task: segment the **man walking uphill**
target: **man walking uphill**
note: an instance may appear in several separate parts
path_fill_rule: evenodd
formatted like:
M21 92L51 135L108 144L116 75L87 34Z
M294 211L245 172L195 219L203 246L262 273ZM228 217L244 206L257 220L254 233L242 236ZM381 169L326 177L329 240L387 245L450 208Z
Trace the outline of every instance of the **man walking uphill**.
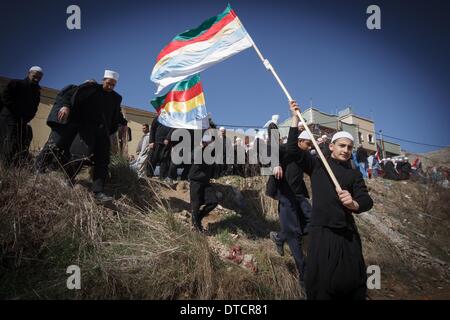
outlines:
M51 132L49 136L48 140L39 154L36 159L35 168L38 173L44 173L56 159L59 162L57 168L61 166L64 167L71 158L70 152L70 148L78 132L78 128L71 120L72 99L79 86L75 85L67 85L58 93L55 99L55 102L47 118L47 125L51 128ZM89 80L80 86L87 86L96 84L95 80Z
M349 160L352 154L353 144L353 137L347 132L339 132L334 135L329 146L331 153L327 160L343 191L337 192L322 162L316 157L312 156L306 151L299 150L297 146L298 128L299 120L296 113L299 109L297 103L292 100L291 109L293 116L287 144L288 152L297 153L299 158L299 164L306 173L310 175L313 198L313 209L309 232L308 264L306 272L306 290L308 299L365 299L367 290L366 283L367 274L363 256L360 237L352 215L370 210L373 203L360 172L352 168Z
M73 120L79 127L79 134L81 139L87 146L88 152L87 156L91 158L94 164L93 185L92 191L93 191L97 200L103 202L109 201L113 199L104 194L104 185L108 172L108 167L110 160L110 154L111 144L110 135L118 131L119 125L126 126L128 122L124 119L120 105L123 98L113 90L119 78L119 74L113 71L106 70L102 84L96 84L88 86L81 86L75 94L73 104ZM68 174L70 178L73 179L80 167L79 165L77 169Z

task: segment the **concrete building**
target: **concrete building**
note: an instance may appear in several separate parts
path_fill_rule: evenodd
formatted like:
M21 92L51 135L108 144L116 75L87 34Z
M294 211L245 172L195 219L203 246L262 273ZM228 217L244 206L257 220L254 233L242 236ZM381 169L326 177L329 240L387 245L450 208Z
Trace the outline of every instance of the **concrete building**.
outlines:
M373 121L355 114L354 114L350 106L338 113L338 118L340 122L342 122L343 126L342 130L344 130L345 124L354 125L357 129L357 135L353 135L357 140L357 144L362 145L365 150L370 151L376 151L376 138L374 125Z
M302 112L302 116L303 116L310 129L316 138L326 134L330 139L335 132L343 130L351 133L355 139L355 144L357 148L360 145L369 152L377 152L375 125L374 122L371 120L355 114L350 107L338 112L338 115L327 114L313 107L311 107ZM383 142L386 147L386 152L392 156L401 154L400 145L386 141ZM278 125L280 128L280 136L283 137L288 135L291 119L289 118Z
M37 114L30 124L33 130L33 139L31 145L31 149L35 151L41 149L46 142L50 133L50 128L47 126L46 121L49 113L55 101L55 97L59 91L55 89L44 87L42 87L41 94L41 99ZM122 111L125 117L128 121L128 126L131 132L131 141L122 146L124 154L134 155L139 141L142 136L142 124L148 123L150 126L157 113L155 113L122 105ZM0 92L3 92L4 87L6 86L10 79L4 77L0 77ZM119 149L117 145L115 149Z

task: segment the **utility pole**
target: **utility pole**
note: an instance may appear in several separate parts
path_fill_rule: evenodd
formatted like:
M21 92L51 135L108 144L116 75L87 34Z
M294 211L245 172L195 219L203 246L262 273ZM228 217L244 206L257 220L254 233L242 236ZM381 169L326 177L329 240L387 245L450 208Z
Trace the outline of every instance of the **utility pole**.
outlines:
M384 159L386 158L385 149L383 137L382 132L382 130L379 130L380 134L381 141L382 147L382 154Z

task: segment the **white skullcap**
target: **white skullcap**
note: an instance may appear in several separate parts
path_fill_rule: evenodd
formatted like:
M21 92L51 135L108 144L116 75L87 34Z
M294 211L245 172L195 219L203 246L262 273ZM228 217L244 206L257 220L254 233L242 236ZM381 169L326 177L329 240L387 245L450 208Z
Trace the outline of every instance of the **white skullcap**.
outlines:
M40 67L38 66L34 66L30 68L29 71L29 72L34 71L38 72L43 73L43 69Z
M271 121L270 119L263 127L265 128L268 127L271 123L275 123L273 124L278 125L279 115L272 115Z
M210 142L212 141L212 137L210 135L206 134L202 137L202 142Z
M117 72L109 70L105 70L104 77L105 78L112 79L118 81L119 77L119 74Z
M329 138L326 136L328 135L324 135L320 138L325 139Z
M298 137L299 140L312 140L310 136L307 131L303 131Z
M331 141L332 143L341 138L346 138L354 142L354 140L353 136L349 133L345 131L342 131L338 132L333 136Z
M221 131L225 131L225 128L224 127L220 127L219 130Z
M238 137L237 139L236 137L236 142L241 141L242 141L242 139Z

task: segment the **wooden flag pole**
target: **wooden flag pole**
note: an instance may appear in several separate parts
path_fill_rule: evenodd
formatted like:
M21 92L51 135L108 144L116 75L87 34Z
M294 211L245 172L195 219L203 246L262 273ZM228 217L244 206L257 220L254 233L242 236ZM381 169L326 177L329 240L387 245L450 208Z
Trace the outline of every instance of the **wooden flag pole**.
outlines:
M343 191L341 187L330 167L318 144L309 128L299 110L296 111L297 115L302 123L305 129L310 136L314 146L329 175L337 191L339 192ZM289 102L294 101L280 78L273 67L268 60L264 58L258 47L256 45L251 37L248 32L246 32L248 38L259 57L268 71L270 71L277 81L281 88L284 92ZM242 26L243 27L242 23L240 22Z

